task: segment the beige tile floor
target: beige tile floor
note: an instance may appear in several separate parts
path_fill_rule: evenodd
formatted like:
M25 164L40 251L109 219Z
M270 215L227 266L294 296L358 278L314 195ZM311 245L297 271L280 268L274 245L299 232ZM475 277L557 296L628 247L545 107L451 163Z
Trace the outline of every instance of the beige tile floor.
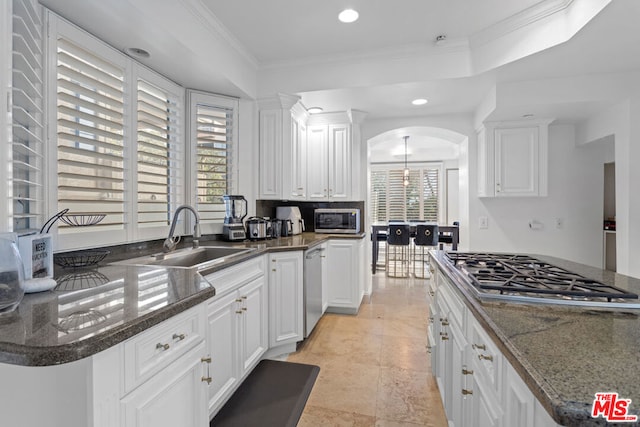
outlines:
M430 359L426 351L426 332L428 313L426 298L426 283L424 279L394 279L385 277L384 271L373 276L373 294L363 302L357 316L327 314L320 320L310 337L300 345L297 352L289 355L288 361L319 365L321 369L298 426L303 427L346 426L398 427L403 426L443 427L447 425L437 386L431 374Z

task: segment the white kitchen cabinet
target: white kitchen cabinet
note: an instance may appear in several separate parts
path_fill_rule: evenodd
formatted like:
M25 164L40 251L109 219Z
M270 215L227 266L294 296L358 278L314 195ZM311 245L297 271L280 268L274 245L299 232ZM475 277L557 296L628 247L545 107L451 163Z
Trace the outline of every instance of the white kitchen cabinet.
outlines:
M483 197L517 197L546 196L548 191L548 126L551 120L531 122L487 122L478 132L478 196Z
M329 304L328 277L328 273L327 250L328 244L325 242L320 245L321 252L320 257L321 261L322 287L322 313L324 314L327 309Z
M268 323L267 288L264 275L264 257L259 257L207 276L207 280L219 290L219 295L207 303L208 341L208 357L212 360L209 366L211 381L208 390L209 401L208 406L210 416L214 415L222 406L265 353L268 346Z
M202 427L207 425L206 396L207 392L206 383L208 376L206 369L207 363L202 361L205 350L205 344L203 340L196 347L175 361L131 393L121 400L123 415L123 427L172 427L176 426L191 427Z
M326 258L329 268L327 273L328 291L328 312L352 314L357 313L363 296L363 283L364 279L361 275L361 263L362 259L361 254L361 239L330 239L327 245Z
M263 199L275 199L306 200L306 109L299 103L300 97L291 95L279 94L274 97L260 100L259 125L259 197Z
M269 344L272 348L295 343L303 340L304 329L303 282L303 251L288 251L286 252L277 252L269 254Z
M352 153L353 149L350 131L351 127L349 124L333 124L329 125L309 125L308 130L307 182L309 189L309 200L350 200L351 196L353 169Z

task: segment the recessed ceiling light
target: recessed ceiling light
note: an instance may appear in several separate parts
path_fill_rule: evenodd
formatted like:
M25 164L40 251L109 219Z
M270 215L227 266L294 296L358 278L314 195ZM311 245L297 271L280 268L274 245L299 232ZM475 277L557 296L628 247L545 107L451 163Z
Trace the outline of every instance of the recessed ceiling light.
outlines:
M319 107L311 107L307 109L308 113L312 114L319 113L323 111L323 108Z
M338 16L339 20L344 23L350 23L354 22L358 19L359 15L360 14L356 11L352 9L344 9Z
M125 48L125 53L126 53L131 56L138 58L148 58L150 57L150 53L142 48L128 47L129 48Z
M418 98L420 99L414 99L412 102L412 104L417 106L422 105L424 105L428 103L428 100L423 98Z

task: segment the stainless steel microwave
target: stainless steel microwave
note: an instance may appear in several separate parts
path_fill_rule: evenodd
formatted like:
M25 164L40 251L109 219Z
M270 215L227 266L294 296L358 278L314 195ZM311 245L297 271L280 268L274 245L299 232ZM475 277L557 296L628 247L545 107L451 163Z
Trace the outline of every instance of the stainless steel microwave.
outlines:
M316 233L347 234L356 234L360 233L360 209L347 208L349 209L314 209L314 227Z

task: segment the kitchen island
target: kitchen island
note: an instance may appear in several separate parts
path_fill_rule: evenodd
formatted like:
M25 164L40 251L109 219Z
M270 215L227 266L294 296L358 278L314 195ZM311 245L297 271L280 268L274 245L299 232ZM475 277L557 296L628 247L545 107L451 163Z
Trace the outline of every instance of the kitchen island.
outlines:
M445 318L446 327L439 324L440 336L430 337L435 347L442 346L443 335L447 340L457 333L460 337L457 342L461 346L460 361L474 366L483 364L489 368L489 395L497 397L498 403L486 418L504 421L503 415L512 410L506 402L509 389L508 374L496 372L500 356L514 370L555 423L565 426L585 426L608 425L602 417L592 418L591 411L596 392L617 392L620 399L631 399L629 414L640 414L640 383L638 375L640 371L640 311L636 309L597 309L593 308L483 300L479 299L459 270L453 268L443 251L432 251L430 255L434 272L432 281L437 282L434 297L453 302L450 316L434 319L435 324ZM533 255L533 257L586 277L636 294L640 293L640 280L587 266L551 257ZM469 318L458 323L468 325L467 335L446 328L455 321L455 313L468 313ZM480 398L478 389L470 390L478 381L456 376L465 387L463 393L475 394L470 399ZM534 410L527 425L550 425L536 420ZM489 336L491 342L479 344L478 336ZM464 306L456 311L455 302L461 300ZM498 354L489 355L491 347L497 348ZM481 332L475 331L475 323L480 325ZM439 350L433 350L437 359ZM469 372L465 366L463 375ZM635 422L623 425L639 425Z

